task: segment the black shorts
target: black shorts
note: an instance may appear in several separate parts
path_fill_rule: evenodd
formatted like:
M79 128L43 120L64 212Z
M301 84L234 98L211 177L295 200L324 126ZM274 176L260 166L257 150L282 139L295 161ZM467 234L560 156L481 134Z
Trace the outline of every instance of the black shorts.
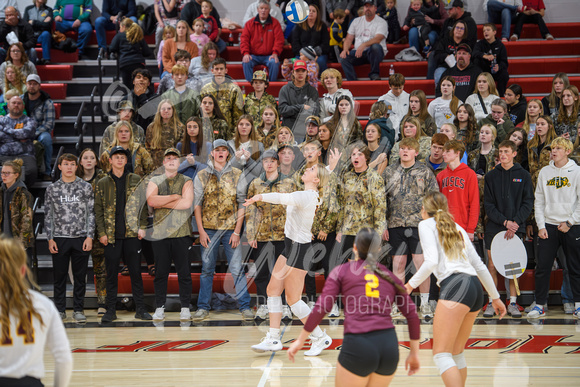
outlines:
M393 375L397 369L399 358L399 352L397 336L394 328L387 329L358 334L345 334L339 356L337 361L346 369L353 374L364 377L374 373L386 376Z
M418 227L399 227L395 228L389 228L389 244L392 246L391 255L401 255L405 256L409 254L422 254L422 249L420 243L418 231Z
M281 255L287 259L286 265L302 270L308 271L310 267L313 258L312 256L313 254L312 243L308 243L302 244L285 237L284 242L284 250Z
M491 250L491 245L494 238L499 232L500 231L493 233L484 232L484 237L485 247L487 250ZM524 242L525 234L523 233L517 233L516 232L515 237L517 237L523 242Z
M470 307L470 312L474 312L479 310L483 307L484 299L484 295L482 286L478 278L464 273L455 273L445 279L441 283L439 300L448 300L463 304Z
M42 387L44 386L40 379L28 376L19 379L11 378L0 377L0 386L7 387Z

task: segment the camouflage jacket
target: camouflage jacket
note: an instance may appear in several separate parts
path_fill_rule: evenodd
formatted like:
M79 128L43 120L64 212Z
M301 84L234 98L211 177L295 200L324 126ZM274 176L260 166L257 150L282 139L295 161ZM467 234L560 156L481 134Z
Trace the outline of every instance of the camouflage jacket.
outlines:
M212 81L201 88L201 100L205 96L210 94L214 96L218 102L220 109L224 116L230 128L231 127L235 127L239 118L243 112L243 101L242 92L238 85L234 83L231 79L226 79L226 81L219 85L218 85L213 78Z
M101 155L110 148L114 140L115 128L117 121L107 127L104 131L99 149L99 155ZM131 125L133 138L133 142L145 145L145 133L142 127L131 121Z
M537 147L532 148L528 148L528 157L529 169L532 179L533 186L535 191L537 183L539 173L541 169L549 164L551 155L551 146L548 144L546 144L539 153Z
M11 156L26 155L33 156L35 155L34 151L33 140L35 139L36 125L36 121L33 119L24 115L16 119L11 118L10 114L5 116L0 117L0 155L5 156Z
M11 200L9 204L11 227L12 236L20 241L26 249L34 245L33 215L32 208L34 201L34 199L30 193L26 188L23 182L14 184L20 184L15 189ZM4 221L4 195L6 191L6 187L3 183L0 187L0 225L2 225Z
M479 132L482 126L487 124L496 127L497 134L494 145L497 147L503 140L507 139L509 134L513 131L515 127L508 113L503 116L504 124L499 124L493 119L491 113L486 117L482 119L478 122L478 128L477 132L475 136L476 141L479 143Z
M246 236L249 241L256 240L260 242L275 241L280 241L284 240L284 229L286 218L286 206L267 203L262 201L254 203L246 208ZM264 172L260 177L253 180L250 184L248 190L247 197L252 198L254 195L266 193L290 193L296 191L296 187L293 180L280 176L274 181L267 181Z
M401 166L400 161L394 164L390 164L385 170L382 175L385 181L387 208L387 224L388 228L404 227L417 227L422 218L420 214L422 206L422 200L427 193L433 191L440 191L434 174L423 162L417 162L411 167L406 169Z
M170 99L174 105L175 110L181 123L185 125L185 124L190 117L198 115L200 106L200 96L198 92L186 87L184 92L180 93L173 88L166 91L161 95L161 99Z
M210 118L206 117L202 118L203 132L203 136L204 140L213 143L214 140L219 139L223 139L227 141L233 138L234 132L230 127L225 120L217 118L215 116Z
M484 233L484 226L486 222L486 216L483 197L484 193L484 179L478 179L480 206L479 219L475 231L477 233ZM476 172L477 165L479 160L481 149L481 143L475 150L471 151L468 155L468 160L467 164L472 170ZM486 163L486 167L485 174L494 169L495 165L494 155L496 147L493 145L489 153L485 155Z
M567 121L565 122L559 121L558 116L559 118L559 112L556 112L551 115L554 125L555 131L558 136L562 136L563 134L568 133L570 141L573 143L575 142L578 134L577 128L580 121L580 116L571 121Z
M264 134L262 130L256 128L256 139L262 143L264 147L265 150L270 149L273 145L275 141L276 137L276 129L275 131L273 127L268 133L269 134Z
M155 170L152 159L149 153L142 144L135 144L133 149L130 167L131 167L131 172L135 173L142 177L142 178L151 173ZM110 171L111 168L109 162L109 158L108 154L109 148L102 155L100 160L103 167L105 171Z
M208 168L199 171L194 182L194 206L201 206L202 214L202 222L204 229L219 230L234 230L237 220L237 212L242 206L245 200L247 191L247 186L241 170L233 167L229 162L221 172L217 172L210 161Z
M455 139L462 142L465 146L466 152L468 153L472 151L476 148L479 143L477 137L476 139L474 134L474 141L470 143L467 142L468 135L467 128L463 128L465 129L458 129L458 131L457 135Z
M106 235L110 244L115 244L115 231L116 195L116 185L114 179L108 174L98 181L95 192L95 203L96 227L97 233L96 240ZM148 215L145 198L145 184L140 184L142 180L137 174L131 173L127 173L125 177L125 195L126 199L125 216L126 238L135 238L139 229L146 229L147 225L147 215Z
M419 137L419 142L420 148L419 153L416 158L417 161L424 163L427 158L429 157L431 148L431 137L425 136ZM389 159L389 165L393 164L397 164L400 158L399 153L400 141L395 144L391 150L391 153Z
M169 238L178 238L187 236L191 236L192 230L192 226L191 221L192 213L191 209L155 208L153 218L153 228L152 239L159 240ZM182 195L185 184L192 179L179 173L175 177L169 178L164 174L155 176L150 180L150 184L155 184L158 188L158 195L174 195L172 194ZM130 218L135 222L137 221L137 214Z
M262 120L262 113L266 107L272 107L277 110L277 103L274 97L266 92L265 91L261 98L257 99L254 92L251 92L246 98L244 102L243 113L251 115L253 119L255 126L258 126Z
M185 126L179 122L177 126L177 132L175 135L173 128L167 123L162 123L161 144L156 148L152 148L151 142L153 135L153 123L148 126L146 137L146 147L152 159L154 169L161 167L163 163L164 153L166 149L173 147L182 139L185 130Z
M569 154L568 158L573 160L574 161L579 165L580 165L580 147L575 149Z
M331 208L335 209L338 214L336 228L336 232L345 235L356 235L361 228L366 227L370 227L376 230L381 235L386 228L386 209L385 188L384 181L378 173L378 172L371 168L367 168L364 172L357 174L352 167L348 167L342 174L339 179L336 189L336 193L331 200Z

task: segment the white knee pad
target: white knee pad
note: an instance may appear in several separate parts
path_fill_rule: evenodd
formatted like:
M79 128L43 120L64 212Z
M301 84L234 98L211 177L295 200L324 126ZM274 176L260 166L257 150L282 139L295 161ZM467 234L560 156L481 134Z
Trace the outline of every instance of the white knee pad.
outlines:
M282 300L281 296L276 296L278 297L268 297L267 299L267 303L268 311L271 313L282 313Z
M446 371L451 368L456 366L456 364L453 358L451 353L439 353L434 355L434 361L441 375Z
M462 369L467 367L463 351L462 353L455 355L452 356L452 357L455 362L458 369Z
M302 319L306 317L310 314L311 311L307 304L303 301L301 300L290 306L291 309L294 314L295 315L300 319Z

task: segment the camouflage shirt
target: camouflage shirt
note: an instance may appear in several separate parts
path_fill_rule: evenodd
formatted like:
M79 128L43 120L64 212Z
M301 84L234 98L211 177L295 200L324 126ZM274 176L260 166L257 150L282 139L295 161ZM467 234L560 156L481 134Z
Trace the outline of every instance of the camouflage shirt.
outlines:
M531 148L528 149L528 156L529 170L532 178L532 182L535 190L537 183L539 173L542 168L548 165L550 160L551 154L551 145L547 144L539 151L537 147Z
M13 237L21 242L25 249L34 246L33 214L32 210L34 199L30 193L26 188L23 182L17 182L10 203L7 205L10 212L10 229ZM7 189L4 183L0 187L0 225L3 225L5 213L4 212L4 196Z
M254 92L253 92L246 96L244 103L243 112L252 116L255 126L258 126L262 120L262 113L266 107L272 107L277 110L277 103L274 97L266 92L265 91L260 99L257 99Z
M171 100L173 104L178 117L182 124L185 124L190 117L199 115L200 100L200 96L198 92L186 87L184 91L180 93L174 88L168 90L161 95L161 99L167 99Z
M164 153L166 149L173 147L182 139L185 130L185 126L181 123L177 123L177 133L175 133L173 127L168 123L162 123L161 134L161 144L156 148L152 148L151 142L153 137L153 123L148 126L146 137L146 147L153 161L153 165L154 169L161 167L163 163Z
M440 191L434 174L423 162L416 162L411 168L403 168L399 161L394 164L390 164L383 173L383 177L385 181L387 205L387 218L388 228L405 227L417 227L422 218L420 214L422 206L422 201L425 195L432 191Z
M246 208L246 236L249 241L256 240L260 242L275 241L280 241L284 240L284 229L286 218L286 210L285 206L277 204L272 204L261 201L251 205ZM253 180L248 189L247 197L251 198L255 195L259 194L276 192L277 193L290 193L296 191L296 187L293 180L279 175L277 179L273 181L266 180L266 174L262 173L260 177Z
M111 147L111 145L114 141L115 127L118 122L115 122L107 127L104 131L99 149L99 155L101 155ZM131 125L133 138L133 142L145 145L145 133L142 127L131 121Z
M10 115L0 116L0 156L11 156L26 155L33 156L35 155L34 151L33 140L35 139L36 125L36 121L33 119L24 115L16 119L12 118Z
M419 147L420 145L419 153L416 157L417 161L424 163L427 158L429 157L431 148L431 137L425 136L421 136L419 139ZM389 165L398 163L400 158L399 153L400 145L400 141L393 146L389 159Z
M357 174L352 167L348 167L343 173L339 180L334 198L331 199L331 207L335 209L338 215L336 229L337 233L341 233L344 235L356 235L361 228L366 227L370 227L376 230L381 235L386 228L386 211L385 188L384 181L378 173L378 172L371 168L367 168L364 172Z
M233 138L234 134L233 131L225 120L217 118L215 116L210 118L206 117L202 118L203 132L203 136L204 140L213 143L214 140L219 139L223 139L227 141Z
M273 145L275 141L276 137L276 131L274 127L266 134L260 129L256 128L256 139L262 143L265 150L270 149Z
M159 240L169 238L179 238L187 236L191 236L192 230L191 220L192 214L191 209L187 209L155 208L153 218L153 228L152 239ZM149 184L155 184L158 188L158 195L182 195L184 186L191 179L179 173L174 178L168 178L166 174L159 175L152 178ZM131 216L133 222L137 222L137 215ZM126 220L129 224L129 219Z
M201 90L201 100L205 96L210 94L214 96L218 102L220 109L224 116L230 128L231 127L235 127L239 118L243 112L243 101L242 92L238 85L234 83L231 79L226 79L226 81L219 85L218 85L213 78L211 82L203 86Z

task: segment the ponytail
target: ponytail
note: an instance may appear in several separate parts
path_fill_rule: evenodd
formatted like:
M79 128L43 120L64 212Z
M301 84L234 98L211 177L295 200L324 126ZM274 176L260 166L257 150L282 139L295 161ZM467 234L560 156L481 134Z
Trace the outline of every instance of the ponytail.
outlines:
M127 27L126 33L126 37L130 44L136 44L138 43L144 39L143 31L140 26L136 23L132 23ZM128 20L132 20L128 18L123 21Z
M452 260L465 258L465 242L462 235L458 230L454 220L448 209L448 205L446 197L441 192L434 191L427 194L423 200L423 206L426 213L435 220L439 241L447 257Z

